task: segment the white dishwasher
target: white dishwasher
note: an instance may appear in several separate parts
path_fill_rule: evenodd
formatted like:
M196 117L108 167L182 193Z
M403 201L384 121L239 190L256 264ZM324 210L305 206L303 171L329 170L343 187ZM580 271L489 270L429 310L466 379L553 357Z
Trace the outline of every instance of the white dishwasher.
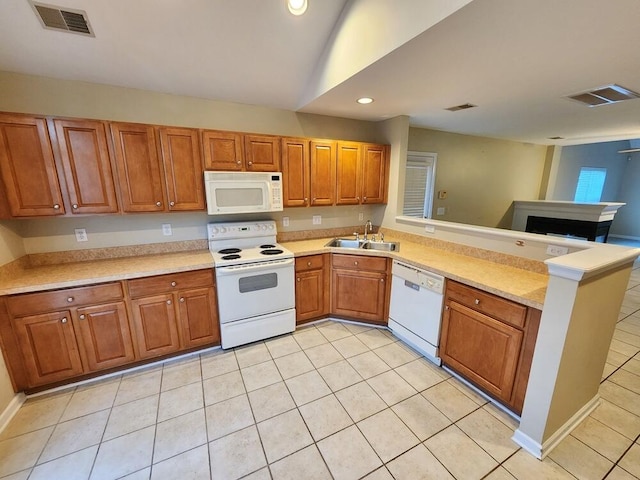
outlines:
M411 345L426 356L430 360L438 365L442 364L438 352L443 303L444 277L394 260L392 267L392 276L391 295L388 326L394 334Z

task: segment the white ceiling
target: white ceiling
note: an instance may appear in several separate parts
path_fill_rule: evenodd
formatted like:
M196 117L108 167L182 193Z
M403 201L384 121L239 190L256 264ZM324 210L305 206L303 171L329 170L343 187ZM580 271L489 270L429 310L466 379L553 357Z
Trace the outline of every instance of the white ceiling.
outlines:
M43 29L27 0L0 0L0 70L78 80L358 119L379 120L400 115L410 115L412 125L470 134L544 144L575 144L640 137L640 99L591 109L562 97L615 82L640 93L640 1L636 0L368 0L309 0L309 10L301 17L290 16L283 0L51 0L47 2L68 8L86 10L96 38ZM479 107L453 113L443 109L467 102ZM369 106L358 105L354 99L365 94L377 100ZM548 140L561 135L565 140Z

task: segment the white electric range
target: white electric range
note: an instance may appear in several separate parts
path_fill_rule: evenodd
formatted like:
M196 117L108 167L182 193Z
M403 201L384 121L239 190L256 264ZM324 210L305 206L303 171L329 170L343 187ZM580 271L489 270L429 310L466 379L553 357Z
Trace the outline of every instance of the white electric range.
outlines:
M294 255L276 242L276 226L274 221L255 221L251 222L208 223L209 248L214 260L222 346L225 349L294 331L295 327L295 310Z

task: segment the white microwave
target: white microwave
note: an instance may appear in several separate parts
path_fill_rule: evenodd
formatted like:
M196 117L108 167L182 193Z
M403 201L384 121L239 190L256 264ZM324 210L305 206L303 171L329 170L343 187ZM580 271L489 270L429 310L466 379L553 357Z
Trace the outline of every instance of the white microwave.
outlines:
M279 211L283 211L282 182L282 172L239 172L217 171L204 171L205 192L207 205L207 211L209 215L244 213L257 213Z

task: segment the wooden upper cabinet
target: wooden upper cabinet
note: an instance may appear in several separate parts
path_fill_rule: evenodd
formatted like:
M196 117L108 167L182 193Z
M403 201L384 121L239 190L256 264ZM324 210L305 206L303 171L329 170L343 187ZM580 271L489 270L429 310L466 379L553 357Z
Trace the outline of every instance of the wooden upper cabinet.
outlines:
M310 146L310 197L312 206L329 205L333 205L335 201L336 158L337 142L329 141L311 141Z
M145 212L164 211L166 202L165 193L165 185L163 171L156 147L154 128L151 126L139 124L111 123L111 130L113 138L121 197L122 208L124 212Z
M202 134L203 147L204 153L204 162L206 170L214 170L241 171L243 167L242 135L239 133L222 131L206 130Z
M247 171L256 171L275 172L280 171L280 137L276 136L244 134L245 167Z
M387 203L388 180L389 150L387 145L364 144L362 154L362 187L361 191L362 199L362 203Z
M284 199L284 207L301 207L309 205L310 171L309 156L309 140L300 138L282 138L282 164Z
M47 130L46 119L23 115L0 114L0 170L10 214L15 217L23 217L61 215L65 213L52 147Z
M57 140L63 172L65 177L71 213L79 214L114 213L118 211L113 175L108 147L106 127L105 122L85 120L61 120L56 119L52 121L54 129L53 134Z
M361 155L362 153L361 144L349 142L338 142L337 150L336 202L337 205L351 205L361 203L360 187L361 183Z
M195 129L181 128L164 128L159 128L162 156L167 187L168 209L173 211L205 210L203 175L203 168L200 150L199 132Z

